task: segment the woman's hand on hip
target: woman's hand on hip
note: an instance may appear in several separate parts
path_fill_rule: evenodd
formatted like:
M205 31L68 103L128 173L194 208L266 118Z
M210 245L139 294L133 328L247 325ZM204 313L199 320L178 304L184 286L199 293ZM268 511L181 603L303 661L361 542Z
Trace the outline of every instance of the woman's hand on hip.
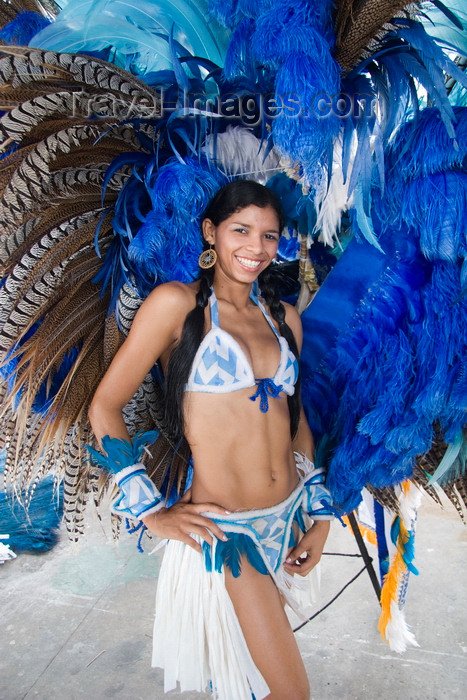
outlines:
M143 523L153 534L162 539L174 539L182 541L197 551L202 552L201 544L191 536L195 534L211 545L213 536L224 541L228 539L217 524L202 514L203 512L218 513L224 515L230 512L214 503L191 503L191 489L189 489L180 500L169 508L163 509L143 519Z
M316 565L320 561L324 547L330 528L330 520L316 520L313 525L305 534L298 544L292 549L284 563L284 567L288 572L292 574L296 573L302 576L307 575Z

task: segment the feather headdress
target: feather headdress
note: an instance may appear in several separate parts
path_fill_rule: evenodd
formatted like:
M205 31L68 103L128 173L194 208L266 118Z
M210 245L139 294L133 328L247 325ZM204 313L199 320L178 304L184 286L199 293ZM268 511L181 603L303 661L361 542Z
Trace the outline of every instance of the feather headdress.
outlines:
M464 14L437 1L433 27L429 8L401 2L323 2L210 2L209 13L201 1L126 3L122 14L120 0L69 2L61 13L55 3L1 3L0 103L0 192L1 250L0 325L1 373L0 446L6 452L5 481L17 492L34 488L51 470L64 485L64 518L73 537L81 528L83 507L91 494L99 499L99 471L86 460L84 445L92 439L86 412L93 393L150 288L168 279L193 280L200 245L199 218L210 196L227 178L246 177L265 182L281 196L287 216L288 248L283 257L294 259L299 247L302 291L327 277L303 317L305 336L303 355L304 404L336 502L346 511L358 505L365 483L384 501L393 486L411 477L429 489L436 478L458 506L466 498L464 437L466 396L465 297L465 157L466 139ZM155 426L164 434L162 388L156 367L124 410L131 436ZM321 243L335 246L331 253L319 254Z

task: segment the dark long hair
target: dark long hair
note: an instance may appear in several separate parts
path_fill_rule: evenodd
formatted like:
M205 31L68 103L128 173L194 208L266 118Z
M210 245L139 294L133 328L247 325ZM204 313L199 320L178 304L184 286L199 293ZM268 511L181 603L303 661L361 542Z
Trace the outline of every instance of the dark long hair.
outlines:
M170 472L169 482L171 486L176 480L179 491L183 488L184 474L188 457L190 452L184 437L183 404L184 391L195 356L205 332L205 310L210 296L214 273L214 268L202 272L195 306L187 315L179 342L170 357L166 374L166 428L169 441L177 454L163 467L161 477ZM280 202L271 190L253 181L238 180L225 185L209 203L201 219L210 219L216 227L234 213L251 205L257 206L261 208L272 207L276 213L279 221L279 231L284 227L284 218ZM298 350L292 331L285 321L285 309L276 291L272 266L270 265L258 278L260 290L273 318L278 324L280 334L285 337L293 353L298 357ZM297 431L300 413L300 381L295 386L295 395L287 397L290 415L290 431L292 438ZM159 465L162 466L162 456L158 454ZM171 450L165 449L166 457Z

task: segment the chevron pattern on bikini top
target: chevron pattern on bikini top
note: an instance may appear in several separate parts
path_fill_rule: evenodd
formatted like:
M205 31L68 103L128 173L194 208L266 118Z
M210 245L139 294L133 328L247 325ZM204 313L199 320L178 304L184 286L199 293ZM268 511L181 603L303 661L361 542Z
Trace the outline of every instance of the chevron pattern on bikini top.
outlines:
M254 386L255 380L252 369L246 358L244 352L236 340L228 333L217 327L210 330L203 340L195 357L192 372L188 384L189 390L208 392L227 392Z
M202 341L195 356L193 364L185 390L190 391L212 393L226 393L250 387L255 387L256 381L252 368L242 348L236 340L219 326L218 315L218 303L213 291L210 304L212 327ZM278 334L264 307L256 298L252 297L262 311L278 340L280 348L280 362L272 381L280 390L290 395L294 394L294 387L298 374L298 364L285 339Z

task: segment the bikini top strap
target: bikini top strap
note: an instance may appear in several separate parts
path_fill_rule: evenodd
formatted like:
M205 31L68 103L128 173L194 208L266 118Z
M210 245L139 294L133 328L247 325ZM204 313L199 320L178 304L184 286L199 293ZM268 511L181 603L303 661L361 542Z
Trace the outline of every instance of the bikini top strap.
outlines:
M252 290L250 294L250 298L254 301L261 310L268 323L273 331L275 335L279 340L280 336L274 324L270 315L265 307Z
M211 287L211 294L209 298L211 319L211 328L220 328L219 322L218 303L213 287ZM281 338L269 314L264 306L252 290L250 294L250 297L255 304L259 307L271 328L278 339Z
M219 328L218 302L213 287L211 287L211 294L209 298L210 309L211 321L211 328Z

